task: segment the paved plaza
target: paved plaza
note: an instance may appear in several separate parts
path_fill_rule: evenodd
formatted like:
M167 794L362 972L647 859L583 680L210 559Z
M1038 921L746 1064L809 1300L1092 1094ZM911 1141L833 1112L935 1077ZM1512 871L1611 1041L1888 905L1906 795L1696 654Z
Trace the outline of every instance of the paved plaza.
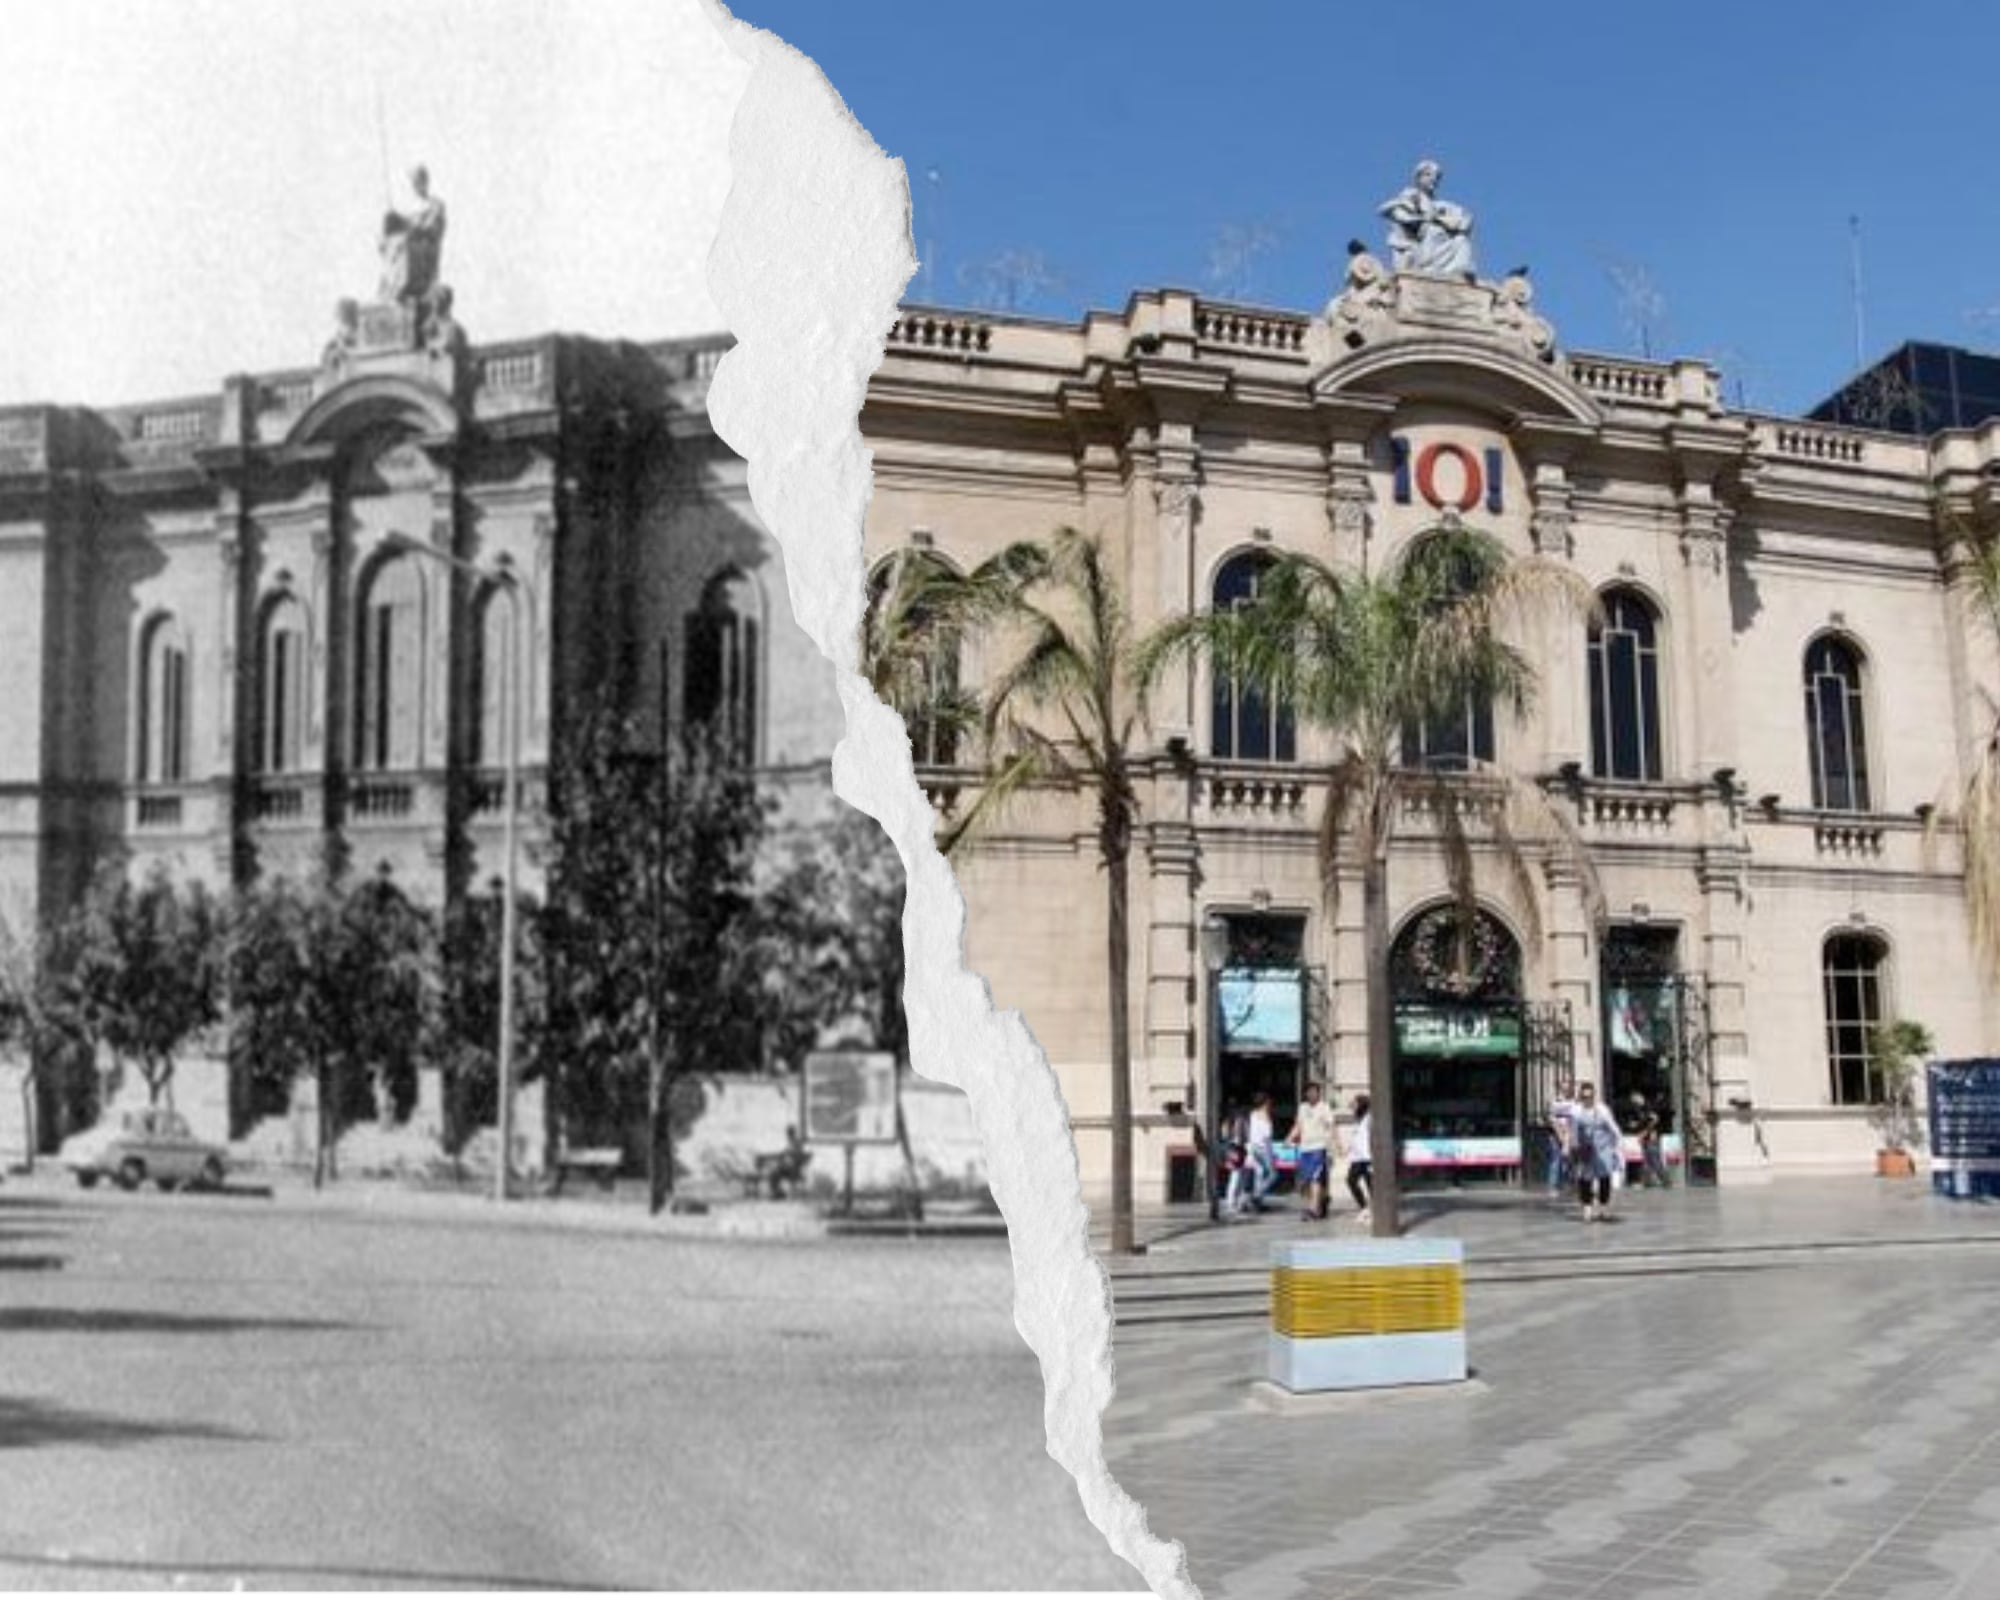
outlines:
M2000 1596L2000 1207L1942 1202L1917 1183L1794 1179L1762 1189L1624 1195L1620 1223L1589 1229L1544 1203L1473 1193L1417 1198L1415 1231L1466 1238L1472 1383L1445 1390L1323 1398L1274 1412L1258 1404L1266 1325L1256 1316L1119 1326L1117 1399L1106 1419L1107 1455L1122 1484L1146 1505L1154 1532L1186 1543L1192 1578L1206 1595L1333 1600L1585 1600L1943 1599ZM1125 1297L1173 1281L1222 1281L1267 1259L1271 1241L1327 1236L1282 1212L1261 1223L1173 1234L1172 1218L1153 1218L1154 1251L1117 1279Z
M503 1225L472 1199L381 1194L346 1185L338 1200L78 1192L42 1179L0 1187L0 1587L1140 1589L1084 1515L1072 1479L1045 1453L1041 1373L1012 1324L1011 1260L1000 1239L726 1240L663 1236L613 1208L527 1208Z

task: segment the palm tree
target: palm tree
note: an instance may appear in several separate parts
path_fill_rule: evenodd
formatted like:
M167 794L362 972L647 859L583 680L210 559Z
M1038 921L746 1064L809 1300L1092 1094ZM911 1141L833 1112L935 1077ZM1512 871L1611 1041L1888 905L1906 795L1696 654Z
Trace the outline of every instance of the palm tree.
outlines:
M1018 543L986 565L1011 585L1004 633L1019 649L988 681L982 725L990 765L980 797L948 841L953 845L985 825L1030 787L1086 790L1095 803L1098 855L1107 883L1107 965L1111 1094L1112 1253L1129 1255L1134 1247L1130 1014L1129 858L1139 804L1130 769L1132 742L1143 716L1143 684L1128 612L1098 541L1064 526L1047 541Z
M868 587L861 631L861 668L875 694L906 720L918 764L953 764L961 747L980 729L982 701L959 682L960 646L1010 611L1022 585L1040 568L1034 546L1016 543L969 573L962 573L931 549L913 546L900 549L878 568Z
M2000 983L2000 702L1986 686L1978 687L1986 722L1956 795L1929 818L1927 832L1934 833L1942 821L1956 821L1963 836L1964 885L1970 930L1976 952L1995 981ZM2000 538L1959 525L1950 530L1972 611L1995 649L2000 649Z
M1464 716L1470 703L1502 703L1524 716L1538 684L1533 663L1508 636L1515 626L1548 606L1594 612L1595 596L1573 570L1541 557L1513 559L1496 539L1452 521L1416 540L1399 563L1383 573L1337 570L1302 555L1281 556L1261 577L1257 599L1240 609L1176 619L1148 641L1140 663L1149 681L1173 658L1191 652L1327 733L1334 745L1317 851L1328 911L1337 905L1341 840L1348 837L1361 868L1371 1099L1378 1152L1372 1210L1375 1236L1395 1237L1400 1230L1389 960L1388 862L1406 806L1432 818L1453 898L1461 910L1461 959L1471 931L1474 900L1473 828L1488 833L1536 935L1538 896L1530 869L1530 843L1552 844L1576 857L1593 900L1596 884L1573 830L1536 786L1483 761L1467 760L1464 773L1403 764L1405 729Z

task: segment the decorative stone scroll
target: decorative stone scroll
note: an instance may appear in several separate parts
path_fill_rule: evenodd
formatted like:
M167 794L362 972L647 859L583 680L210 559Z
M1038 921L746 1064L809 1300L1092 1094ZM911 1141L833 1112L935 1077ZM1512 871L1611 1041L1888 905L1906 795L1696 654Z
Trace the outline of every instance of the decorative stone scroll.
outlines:
M1540 362L1551 363L1556 359L1556 334L1551 324L1532 309L1533 287L1523 270L1498 282L1393 274L1357 243L1350 247L1345 283L1323 312L1339 345L1351 351L1405 337L1444 335L1485 340Z

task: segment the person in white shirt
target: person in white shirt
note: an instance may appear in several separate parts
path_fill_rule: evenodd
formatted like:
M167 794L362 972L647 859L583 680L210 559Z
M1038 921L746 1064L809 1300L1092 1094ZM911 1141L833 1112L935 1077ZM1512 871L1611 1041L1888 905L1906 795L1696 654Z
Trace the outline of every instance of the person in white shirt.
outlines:
M1570 1128L1572 1168L1575 1172L1582 1215L1585 1222L1609 1221L1613 1176L1622 1164L1622 1132L1609 1108L1598 1102L1595 1085L1586 1082L1579 1087L1575 1101L1559 1100L1550 1107L1553 1116L1567 1120Z
M1301 1220L1320 1220L1326 1216L1329 1200L1327 1180L1334 1121L1333 1109L1324 1103L1319 1083L1307 1083L1290 1139L1297 1147L1297 1175L1304 1207Z
M1365 1225L1371 1222L1372 1170L1372 1120L1370 1112L1370 1098L1366 1093L1356 1094L1353 1103L1354 1124L1348 1135L1347 1148L1349 1161L1347 1187L1358 1208L1357 1222Z
M1266 1197L1276 1177L1273 1122L1269 1095L1261 1092L1255 1096L1249 1117L1245 1148L1246 1164L1249 1174L1249 1194L1246 1209L1262 1212L1267 1209Z

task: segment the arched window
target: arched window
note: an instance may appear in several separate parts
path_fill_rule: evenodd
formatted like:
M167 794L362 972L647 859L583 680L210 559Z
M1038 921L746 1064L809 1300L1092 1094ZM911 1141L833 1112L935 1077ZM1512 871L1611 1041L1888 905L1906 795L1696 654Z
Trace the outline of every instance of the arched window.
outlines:
M1475 762L1490 763L1494 760L1494 714L1490 695L1468 691L1461 702L1444 714L1413 720L1404 724L1401 743L1401 758L1403 766L1444 771L1465 771ZM1461 571L1454 574L1449 594L1462 594L1470 585L1474 574Z
M956 632L938 623L922 595L934 582L948 586L959 579L955 570L928 549L911 548L880 563L870 577L868 634L872 645L887 658L882 673L889 681L883 695L907 724L915 765L950 766L956 763L964 712L961 703L961 641ZM897 584L903 585L902 594L891 594Z
M1587 643L1592 725L1592 767L1596 776L1657 782L1662 774L1659 703L1659 669L1656 614L1648 601L1630 589L1613 589L1602 596L1603 621L1592 623Z
M162 615L148 624L141 641L140 725L137 752L137 780L146 783L178 783L187 778L188 716L188 652L185 636L175 618Z
M295 772L301 767L306 696L306 635L303 611L296 599L283 595L267 607L259 632L257 656L257 735L253 755L256 770L267 775Z
M1806 720L1809 737L1813 806L1826 810L1867 811L1870 806L1861 698L1861 663L1857 652L1843 640L1828 635L1815 641L1805 654L1804 669Z
M415 558L403 554L376 568L368 583L359 612L355 766L363 770L408 770L418 765L421 688L422 585Z
M1865 933L1840 933L1829 938L1823 947L1822 964L1825 1019L1827 1033L1831 1099L1835 1105L1873 1104L1880 1096L1881 1082L1869 1045L1869 1032L1884 1019L1883 975L1887 949L1878 937Z
M756 591L747 576L733 570L718 575L707 584L699 608L687 618L682 709L688 723L718 729L742 761L753 764L757 757L757 708L759 691L761 635Z
M475 662L476 681L473 702L478 707L472 763L476 766L500 767L506 758L506 723L510 678L515 666L513 655L514 600L499 587L489 587L482 596L477 607L477 652Z
M1291 763L1297 759L1295 713L1290 705L1271 706L1265 693L1255 685L1241 684L1220 670L1212 672L1212 754L1221 759ZM1261 577L1273 563L1271 556L1253 552L1232 557L1217 571L1212 591L1212 609L1219 614L1254 605Z

